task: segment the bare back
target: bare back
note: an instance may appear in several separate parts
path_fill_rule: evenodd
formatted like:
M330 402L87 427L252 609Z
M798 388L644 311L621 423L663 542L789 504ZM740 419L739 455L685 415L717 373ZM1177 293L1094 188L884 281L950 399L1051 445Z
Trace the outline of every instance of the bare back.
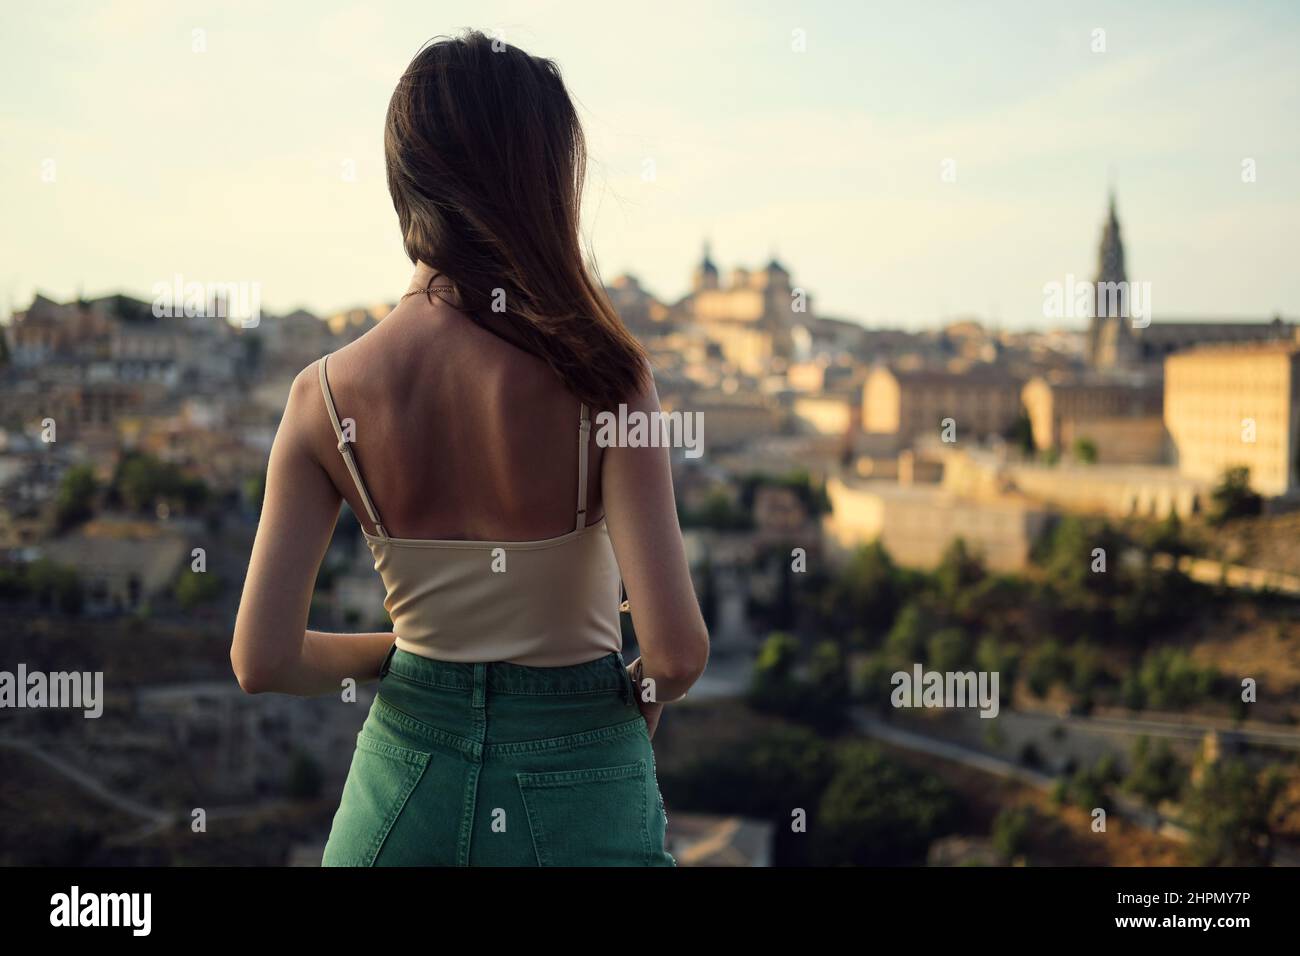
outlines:
M352 419L353 451L387 533L396 537L441 539L530 541L561 535L573 529L578 403L546 364L443 302L414 297L403 302L374 329L330 357L329 382L345 429ZM369 533L375 532L341 457L323 403L313 426L313 446L318 448L318 459ZM589 444L588 524L601 519L601 448L592 440Z

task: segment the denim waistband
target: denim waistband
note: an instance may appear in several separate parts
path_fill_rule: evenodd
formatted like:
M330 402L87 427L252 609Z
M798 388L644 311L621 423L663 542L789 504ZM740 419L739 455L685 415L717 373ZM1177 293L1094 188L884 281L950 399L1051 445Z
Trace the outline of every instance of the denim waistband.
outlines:
M394 645L381 670L381 677L391 673L414 683L471 694L477 691L538 696L611 692L630 693L632 686L622 652L612 652L594 660L574 665L555 667L536 667L503 662L468 663L443 661L403 651Z

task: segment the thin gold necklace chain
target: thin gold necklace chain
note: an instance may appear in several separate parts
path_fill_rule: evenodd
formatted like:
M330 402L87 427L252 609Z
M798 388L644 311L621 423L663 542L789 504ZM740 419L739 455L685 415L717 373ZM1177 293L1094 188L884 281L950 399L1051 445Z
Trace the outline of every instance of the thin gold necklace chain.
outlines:
M454 292L453 286L430 286L423 289L415 290L404 294L401 298L404 299L410 296L422 294L428 295L435 292Z

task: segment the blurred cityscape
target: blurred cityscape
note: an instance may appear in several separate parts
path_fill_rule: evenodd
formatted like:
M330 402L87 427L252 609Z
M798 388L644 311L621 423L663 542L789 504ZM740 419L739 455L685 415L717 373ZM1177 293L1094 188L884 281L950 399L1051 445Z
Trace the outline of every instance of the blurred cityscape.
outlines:
M970 317L914 333L819 314L787 263L720 268L706 242L685 297L665 302L628 274L609 281L610 300L651 354L664 410L702 414L704 456L672 455L680 518L713 649L708 672L686 702L668 707L655 742L672 850L682 865L1289 865L1300 858L1300 325L1278 316L1142 317L1133 309L1115 200L1103 211L1097 262L1078 264L1095 289L1087 316L1054 320L1045 286L1046 330L1006 331ZM246 325L204 315L156 319L152 303L123 294L59 303L39 295L4 324L0 360L0 670L104 672L103 716L58 709L7 709L0 727L0 862L11 864L317 864L372 688L354 702L242 694L227 661L232 624L257 520L267 455L295 373L383 321L393 302L321 316L299 311ZM390 627L372 559L346 506L318 580L310 626L337 631ZM925 671L998 673L999 711L992 720L973 709L895 707L893 674Z

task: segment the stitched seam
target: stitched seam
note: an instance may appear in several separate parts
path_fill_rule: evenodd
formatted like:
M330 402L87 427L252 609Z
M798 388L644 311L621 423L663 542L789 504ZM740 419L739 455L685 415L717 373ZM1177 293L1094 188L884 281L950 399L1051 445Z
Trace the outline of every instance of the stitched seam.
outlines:
M550 855L545 852L546 843L545 832L540 816L528 800L527 789L520 778L524 775L516 773L516 779L524 805L535 854L539 866L549 866Z
M616 683L610 679L603 686L570 688L564 687L545 690L526 686L529 679L489 674L486 689L492 693L519 696L577 696L598 695L624 691L631 686L630 675L620 666L623 677ZM408 674L400 669L393 669L391 665L385 677L396 677L408 683L426 687L459 691L472 691L472 676L466 675L465 681L453 680L447 681L436 679L431 680ZM555 679L538 674L534 679L540 683ZM604 658L598 659L571 667L583 667L601 662ZM468 667L473 665L467 662L454 662ZM593 669L593 676L598 676L600 672ZM496 682L505 682L503 686Z
M481 758L482 745L474 741L452 734L418 719L388 702L381 696L377 696L376 701L386 713L386 717L413 732L429 738L429 742L441 744L462 755L467 755L477 759Z
M470 862L473 820L477 802L477 794L481 764L476 762L471 767L462 808L462 815L457 850L457 865L468 866Z
M644 786L646 780L647 762L643 759L633 764L587 770L543 772L539 773L519 772L515 775L527 816L535 854L540 866L550 866L552 858L546 850L549 844L541 815L528 799L529 790L539 790L554 787L565 787L580 783L600 783L640 777L642 782L641 815L642 865L651 865L652 855L648 819L648 806Z
M366 731L358 732L356 747L379 755L391 757L413 765L423 764L430 757L429 753L388 743L371 737Z
M429 680L412 676L390 668L387 676L396 677L408 683L440 689L464 691L472 691L472 683L468 682L464 683L434 680Z
M560 787L578 783L614 781L645 774L645 762L643 760L632 764L611 767L571 770L532 772L518 772L516 776L521 784L537 788Z
M650 865L652 861L652 846L650 834L650 802L645 791L645 785L650 774L647 763L644 759L638 762L642 772L642 831L643 859L646 866Z
M409 783L405 788L400 800L391 811L383 827L377 835L377 841L370 855L370 861L369 865L373 866L387 841L392 829L419 783L427 769L428 763L428 754L418 768L414 774L408 773Z
M555 537L528 541L432 539L381 537L362 531L363 535L369 543L376 546L385 544L396 547L466 550L481 550L499 548L510 550L543 550L561 546L586 535L605 529L605 517L596 523Z
M541 738L527 741L507 742L484 745L484 757L498 757L580 747L586 745L620 738L637 732L637 722L644 724L644 719L639 716L628 721L589 731L549 738Z
M383 823L376 831L366 851L361 857L361 866L373 867L387 840L395 823L425 772L431 758L430 754L401 747L373 739L362 733L358 733L356 747L373 755L390 758L406 765L407 770L401 796L388 811Z

